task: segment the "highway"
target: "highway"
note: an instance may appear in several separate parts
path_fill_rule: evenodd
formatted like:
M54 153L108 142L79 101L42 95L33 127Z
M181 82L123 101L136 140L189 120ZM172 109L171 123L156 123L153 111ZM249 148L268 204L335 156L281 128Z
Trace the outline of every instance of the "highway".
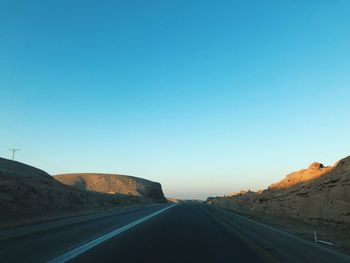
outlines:
M340 262L350 262L350 257L326 247L307 241L271 227L222 209L191 203L182 204L164 204L132 209L112 214L81 219L67 220L40 225L35 225L7 231L0 231L0 262L36 262L73 262L77 263L84 262L229 262L311 262L319 263Z

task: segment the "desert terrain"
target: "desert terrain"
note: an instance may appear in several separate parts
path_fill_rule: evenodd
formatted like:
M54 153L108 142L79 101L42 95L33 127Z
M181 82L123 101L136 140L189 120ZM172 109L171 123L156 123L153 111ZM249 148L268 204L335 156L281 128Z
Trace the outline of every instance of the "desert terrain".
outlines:
M313 240L315 231L319 238L330 242L337 246L341 246L348 250L350 246L349 234L350 228L350 157L347 157L337 162L333 165L327 166L317 162L313 163L307 168L290 174L280 181L270 185L267 189L260 191L254 191L248 190L222 197L209 197L205 203L211 206L215 206L231 210L274 225L280 226L294 233L297 233L308 239Z
M110 174L89 173L67 174L52 176L38 168L5 159L0 159L0 252L0 257L7 262L34 262L70 262L114 262L118 260L122 262L141 262L146 258L158 262L230 262L233 257L239 262L286 262L290 259L294 262L348 262L349 244L349 156L328 167L318 163L313 163L306 169L290 174L286 178L262 191L244 191L228 196L210 198L206 201L171 198L165 199L160 183L130 176ZM313 242L313 231L317 232L319 240L329 242L332 246ZM179 253L174 253L174 248L178 249Z
M58 175L54 176L54 178L64 184L72 186L82 190L85 190L109 194L122 194L128 196L142 197L146 200L157 202L164 202L165 200L161 185L158 183L147 180L140 178L130 176L113 174L84 173L77 174L66 174Z
M98 175L94 174L76 175L65 175L54 177L39 169L22 163L2 158L0 158L0 228L6 228L31 223L51 220L57 218L89 212L94 213L123 207L147 204L155 202L166 202L160 184L139 178L117 175ZM75 179L85 183L86 187L75 187ZM105 186L107 178L109 182L108 191L100 186ZM68 185L71 181L73 186Z

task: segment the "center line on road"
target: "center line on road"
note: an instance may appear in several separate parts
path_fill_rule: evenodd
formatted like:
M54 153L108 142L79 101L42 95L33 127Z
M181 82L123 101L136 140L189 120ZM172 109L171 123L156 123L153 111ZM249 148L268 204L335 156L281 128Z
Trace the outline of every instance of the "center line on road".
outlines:
M103 235L80 246L73 249L62 255L47 261L47 263L61 263L66 262L74 258L92 248L118 235L151 218L162 213L163 212L175 206L177 204L172 204L174 205L169 206L151 214L124 226L113 231Z

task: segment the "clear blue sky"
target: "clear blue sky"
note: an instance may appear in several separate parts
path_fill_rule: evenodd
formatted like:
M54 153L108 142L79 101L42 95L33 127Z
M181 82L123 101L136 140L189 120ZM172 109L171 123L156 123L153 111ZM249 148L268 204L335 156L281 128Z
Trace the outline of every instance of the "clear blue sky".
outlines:
M205 198L210 195L219 195L247 188L263 188L294 170L303 168L314 160L329 164L350 154L350 0L284 1L192 1L188 0L130 1L45 1L33 1L1 0L0 5L0 156L10 158L9 147L21 147L17 160L42 168L52 174L67 172L105 172L129 174L161 182L167 196L193 198Z

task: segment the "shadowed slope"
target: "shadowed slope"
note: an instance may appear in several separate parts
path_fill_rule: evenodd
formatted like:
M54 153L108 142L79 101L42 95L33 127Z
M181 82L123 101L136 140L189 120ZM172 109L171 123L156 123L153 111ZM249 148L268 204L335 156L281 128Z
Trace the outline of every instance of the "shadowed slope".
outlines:
M121 205L125 205L148 202L141 196L128 196L120 194L109 194L92 192L66 185L56 180L52 176L41 170L31 166L18 162L0 158L0 224L5 225L14 225L37 220L34 218L49 218L59 217L80 211L85 211L90 210L92 211L115 207Z
M43 213L65 209L77 209L89 207L95 207L105 203L111 203L112 201L110 197L92 194L86 191L79 190L61 183L57 181L44 171L31 166L5 159L0 158L0 203L1 221L14 216L28 215L32 214Z

